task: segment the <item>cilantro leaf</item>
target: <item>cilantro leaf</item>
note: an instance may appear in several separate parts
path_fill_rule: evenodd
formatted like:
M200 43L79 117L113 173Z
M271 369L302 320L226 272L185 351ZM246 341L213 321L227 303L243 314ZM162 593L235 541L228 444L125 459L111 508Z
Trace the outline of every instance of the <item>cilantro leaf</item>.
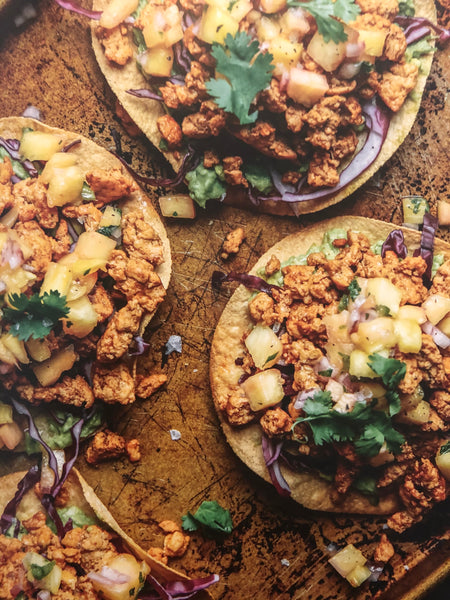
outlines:
M216 70L227 78L225 79L213 79L205 83L209 93L215 100L220 108L237 116L241 124L250 124L256 121L258 114L256 110L249 115L250 106L257 94L269 85L274 67L271 63L273 56L269 53L260 54L259 49L259 43L244 32L238 32L233 38L229 33L226 37L224 46L214 42L212 48L212 54L216 61Z
M61 296L58 291L52 290L49 293L45 292L41 297L37 292L28 298L25 294L12 294L7 298L10 306L3 309L4 318L10 325L9 333L21 340L26 341L31 338L38 339L42 338L49 334L59 320L67 316L69 312L65 296Z
M303 407L306 417L301 417L296 420L293 427L299 423L308 422L312 431L315 444L320 445L336 442L350 442L354 443L356 450L359 454L371 457L377 454L385 442L388 450L394 454L399 454L404 440L403 436L393 427L390 417L382 411L375 410L376 400L371 404L357 403L351 412L340 412L333 409L333 403L329 392L320 391L315 393L313 397L306 399Z
M91 187L86 183L88 182L83 182L83 184L81 194L83 201L88 202L92 202L96 200L96 197L94 192Z
M449 441L442 445L439 451L440 456L441 455L446 454L450 452L450 439Z
M356 278L356 276L350 283L348 287L349 295L352 300L355 300L358 295L359 295L361 291L361 287L360 287Z
M32 563L30 566L30 570L32 575L35 579L40 580L47 576L53 569L55 565L55 561L46 561L44 565L39 565Z
M354 20L360 12L360 7L352 0L312 0L309 2L299 2L296 0L288 0L288 7L300 7L310 13L314 18L318 27L318 31L326 43L332 41L336 43L345 42L348 37L346 33L342 22L348 23Z
M230 534L233 528L231 516L229 511L223 508L215 501L203 501L193 516L189 511L182 519L182 526L185 531L195 531L200 527L211 533Z
M404 377L406 373L406 364L398 360L384 357L379 354L369 355L369 365L372 370L381 377L384 384L389 390L395 390L398 386L400 382Z

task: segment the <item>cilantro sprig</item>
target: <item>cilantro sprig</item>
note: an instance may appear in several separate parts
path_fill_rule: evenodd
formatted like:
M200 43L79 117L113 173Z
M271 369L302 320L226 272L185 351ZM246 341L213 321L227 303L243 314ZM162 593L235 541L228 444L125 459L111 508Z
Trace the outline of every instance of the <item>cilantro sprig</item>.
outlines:
M27 341L31 338L38 339L42 338L49 334L57 324L59 320L67 316L69 312L69 308L66 304L66 297L60 295L59 291L51 290L49 293L45 292L41 297L37 292L28 298L24 293L18 294L16 293L9 295L8 300L10 306L3 308L3 314L4 318L10 325L9 333L23 341Z
M195 531L199 528L203 529L206 533L214 534L231 534L233 527L231 516L228 510L223 508L215 501L204 501L193 515L190 511L182 517L182 526L185 531Z
M376 374L380 376L387 389L386 395L389 405L389 413L391 417L399 413L401 408L400 399L397 389L400 382L405 376L406 372L406 364L398 360L384 357L379 354L373 354L369 356L369 366Z
M269 85L274 67L271 63L273 56L269 53L260 54L259 43L244 32L238 32L234 37L227 33L224 46L214 41L212 48L212 54L216 61L216 70L227 79L212 79L205 83L209 93L215 100L219 107L236 116L242 125L254 123L259 115L256 110L249 114L251 105L257 94Z
M384 443L392 454L399 454L405 439L393 426L390 418L385 412L375 409L376 401L370 404L360 403L356 404L351 412L339 412L334 409L330 392L319 391L315 393L313 397L307 398L303 407L306 417L300 417L295 421L294 426L303 422L309 423L313 434L314 442L318 445L330 444L336 442L353 442L358 454L370 457L377 455Z
M326 43L332 41L336 43L345 42L348 36L345 32L343 23L348 23L352 21L357 17L361 10L354 0L312 0L308 2L300 2L296 0L288 0L288 7L300 7L310 13L314 18L317 24L318 30Z

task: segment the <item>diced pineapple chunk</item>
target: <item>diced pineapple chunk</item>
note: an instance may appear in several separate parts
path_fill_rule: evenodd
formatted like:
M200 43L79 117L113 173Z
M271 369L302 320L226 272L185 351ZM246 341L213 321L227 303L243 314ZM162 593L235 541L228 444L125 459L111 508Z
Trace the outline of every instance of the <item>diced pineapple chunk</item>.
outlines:
M47 196L47 202L50 207L58 206L62 206L66 204L76 202L81 196L84 180L84 172L76 165L63 168L54 168L49 182Z
M0 443L5 446L10 450L12 450L17 447L24 437L24 433L17 423L12 422L0 425Z
M110 205L107 205L102 215L101 219L99 223L99 227L117 227L121 225L121 221L122 215L120 210Z
M425 311L422 307L418 306L411 305L405 304L399 308L397 315L397 319L408 319L414 321L420 325L426 322L427 318L425 312Z
M197 37L204 42L211 44L215 42L222 44L228 34L234 36L237 32L239 28L239 21L233 18L229 12L218 7L210 5L203 14L200 25L199 31Z
M191 197L186 194L172 194L174 195L162 196L159 199L159 203L162 215L166 217L187 218L191 219L195 218L195 206Z
M259 5L261 11L267 14L273 14L279 12L287 6L287 0L260 0Z
M450 316L448 316L443 319L437 325L438 329L442 331L443 333L449 337L450 337Z
M111 29L116 27L121 23L137 9L140 0L111 0L105 7L101 14L99 23L102 28Z
M353 544L349 544L340 550L332 557L328 561L336 570L341 576L346 577L357 567L365 564L367 560L358 548L357 549Z
M55 169L62 169L76 165L77 161L77 156L68 152L58 152L53 154L46 164L40 176L41 180L45 183L49 183L53 176Z
M257 30L257 36L260 41L264 42L278 39L280 35L280 24L276 19L263 16L258 23ZM277 62L275 59L273 62Z
M446 480L450 482L450 439L441 445L436 455L435 459L436 465Z
M16 337L8 333L1 335L1 339L6 348L11 352L20 363L24 364L28 364L30 361L27 354L25 347L24 342Z
M405 411L411 410L416 407L421 402L424 400L424 390L419 384L412 393L406 394L402 394L401 399L401 405Z
M28 552L23 559L23 564L27 570L27 578L37 589L47 590L52 594L56 594L59 589L61 581L62 570L58 565L54 564L50 572L45 576L38 579L34 577L31 569L32 565L43 567L47 566L50 562L47 558L35 552Z
M147 50L143 56L142 61L142 67L145 73L157 77L169 77L171 73L174 59L174 54L172 48L156 47Z
M206 4L214 6L227 11L234 20L241 21L253 8L253 3L249 0L226 0L224 3L224 0L206 0Z
M356 349L351 352L350 356L349 367L349 374L359 378L375 378L379 376L370 368L369 363L369 354L359 349Z
M254 327L245 340L245 344L254 362L255 366L259 369L266 369L272 367L279 359L283 350L283 345L281 341L270 327L258 324Z
M95 274L99 270L104 270L107 264L107 260L102 258L92 258L88 259L80 259L72 263L72 269L73 277L76 278L85 277L91 274Z
M427 318L434 326L447 316L450 311L450 298L437 294L432 294L423 302L422 307L424 308Z
M345 577L354 588L358 587L371 576L371 572L369 568L365 565L358 565Z
M326 77L321 74L295 67L290 70L290 74L286 89L287 95L295 101L307 107L311 107L319 101L325 94L329 87Z
M301 8L296 7L290 8L284 11L279 20L281 29L281 33L288 37L292 34L295 35L295 39L300 40L310 31L311 27L309 20L308 22L307 14Z
M112 252L116 246L116 241L108 237L94 231L85 231L79 237L74 252L79 259L95 259L108 261Z
M255 374L247 379L241 384L249 402L251 409L256 412L274 405L278 404L284 396L283 384L283 380L278 369L269 369Z
M384 46L388 31L389 30L366 30L358 29L359 37L358 41L365 43L365 54L372 57L380 57L383 53Z
M401 300L401 291L386 278L378 277L368 279L367 288L367 295L373 296L376 306L386 306L389 310L391 316L396 316L398 312Z
M346 43L342 42L336 43L332 41L326 42L321 34L317 30L308 44L307 51L311 58L327 72L331 72L335 71L345 58L346 54Z
M369 354L393 347L397 344L397 338L394 329L394 320L388 317L381 317L368 321L364 321L360 323L357 331L350 336L354 344L360 349Z
M273 64L282 64L286 67L296 67L303 49L302 43L291 41L282 37L274 39L270 42L268 50L273 56Z
M407 196L402 199L403 213L403 219L405 223L412 224L417 224L421 225L423 222L425 212L429 211L429 207L428 203L424 198L417 196ZM440 224L442 222L439 220Z
M72 271L70 267L60 263L55 263L51 262L48 266L39 292L41 296L52 291L57 291L62 296L66 297L71 285L72 279Z
M42 362L50 358L51 354L50 348L48 340L44 339L38 339L30 338L25 344L28 352L30 356L34 361L38 362Z
M0 424L12 423L13 421L13 410L11 405L5 403L0 401Z
M94 328L97 324L98 320L98 315L87 296L82 296L76 300L66 303L70 310L67 316L63 321L64 332L79 338L87 336Z
M323 318L323 322L326 328L328 340L331 342L346 344L351 343L350 335L347 326L349 313L346 309L338 313L330 315L325 315Z
M54 384L59 378L64 371L70 370L77 359L78 358L73 345L70 345L58 351L49 358L38 365L33 366L33 371L41 386L47 387Z
M11 365L15 365L17 364L17 360L15 356L6 346L3 341L1 337L0 338L0 361L7 364Z
M408 424L417 425L421 425L427 423L429 419L430 413L431 408L429 403L422 399L413 409L409 407L404 410L402 401L402 408L400 412L396 417L400 422Z
M126 575L128 579L125 583L117 583L109 580L104 582L97 580L93 580L93 586L101 595L101 597L107 600L133 600L138 596L142 583L150 572L150 568L144 561L138 562L135 557L129 554L119 554L109 561L107 566L118 573Z
M148 18L142 31L147 48L164 47L168 49L183 38L183 31L181 23L181 14L177 6L173 4L166 8L158 7L154 7L151 13L152 18Z
M36 279L36 275L21 268L19 268L12 270L8 267L2 267L2 280L6 286L6 291L8 295L14 293L20 293L30 286Z
M418 353L422 346L422 331L420 325L416 322L410 319L394 319L394 333L397 339L397 345L400 351L406 353Z
M80 276L72 280L68 293L66 298L67 302L71 302L85 295L90 293L97 282L98 276L97 272L93 272L85 276Z
M24 133L20 145L20 153L23 157L33 161L37 160L44 161L48 161L54 153L60 149L62 145L62 140L58 135L37 131L29 131Z

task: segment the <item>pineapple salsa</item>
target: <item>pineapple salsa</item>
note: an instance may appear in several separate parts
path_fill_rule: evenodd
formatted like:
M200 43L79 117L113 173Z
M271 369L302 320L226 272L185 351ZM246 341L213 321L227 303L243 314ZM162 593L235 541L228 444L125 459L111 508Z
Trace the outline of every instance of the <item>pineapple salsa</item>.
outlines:
M130 362L125 360L146 314L152 314L166 293L156 269L165 260L161 239L147 220L144 203L138 211L130 202L138 188L135 183L109 154L88 140L32 122L37 128L24 127L20 140L0 138L0 253L0 297L1 301L0 366L3 387L17 399L35 405L57 401L68 408L89 409L95 402L127 404L134 401L137 393L146 394L137 389ZM15 424L10 404L5 400L0 406L0 445L12 449L23 439L22 429Z
M243 336L241 354L235 362L241 366L241 376L219 403L231 426L243 428L256 421L262 430L263 446L282 443L282 455L293 468L315 473L331 482L331 502L346 512L352 512L352 506L346 506L346 495L356 490L377 504L385 494L395 493L399 500L397 511L388 518L388 526L399 533L418 522L431 507L448 496L450 476L450 394L448 390L450 370L450 261L435 255L433 272L430 256L408 255L401 230L393 231L385 242L372 245L364 234L355 231L333 230L326 233L321 245L312 246L305 255L289 259L282 264L274 254L259 274L264 285L250 284L256 291L249 300L248 309L253 326ZM265 457L273 481L282 492L289 488L279 473L273 478L274 456Z
M134 119L142 112L142 123L154 118L160 149L179 157L190 147L201 159L187 174L190 195L202 206L210 198L222 198L229 186L245 191L251 198L296 200L303 195L325 193L339 185L341 171L353 164L346 174L347 183L365 170L375 159L383 144L392 114L399 112L418 81L421 55L432 52L432 46L423 39L410 45L404 31L395 21L402 10L414 15L414 2L358 0L312 0L305 2L294 0L109 0L98 0L93 7L102 9L96 34L108 63L114 66L113 83L119 84L121 68L129 85L133 63L146 88L126 90L142 100ZM366 156L366 141L373 151ZM161 111L150 100L160 102Z

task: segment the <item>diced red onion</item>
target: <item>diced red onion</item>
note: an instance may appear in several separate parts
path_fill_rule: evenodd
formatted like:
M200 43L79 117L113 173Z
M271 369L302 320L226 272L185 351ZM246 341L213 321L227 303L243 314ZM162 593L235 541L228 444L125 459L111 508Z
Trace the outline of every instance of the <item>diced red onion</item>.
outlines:
M293 408L296 410L300 410L304 407L305 402L308 398L312 398L317 391L321 391L321 390L318 386L317 388L313 388L308 390L304 390L298 394L294 402Z
M24 261L24 257L21 249L17 241L8 239L4 245L2 249L0 261L2 265L10 264L9 265L11 269L15 269L22 265Z
M272 482L279 494L283 496L289 496L291 493L290 489L281 472L278 460L282 446L282 441L276 443L264 434L262 436L262 450L264 459Z
M130 580L130 576L120 572L107 566L103 566L99 572L90 572L86 575L90 580L97 583L101 585L109 585L111 584L120 585L128 583Z
M21 115L22 117L31 118L32 118L39 121L43 121L42 113L40 109L32 105L28 105Z
M427 321L421 326L423 332L431 336L436 345L440 348L445 349L450 346L450 338L443 332L439 328L434 326L431 322Z
M346 45L345 52L347 58L358 58L364 53L365 49L365 43L363 42L358 42L352 43L348 42Z
M349 80L354 78L360 73L362 62L344 62L340 67L338 71L338 76L344 79Z
M55 0L56 3L63 8L72 12L74 12L83 16L86 16L94 20L99 20L103 11L92 11L81 7L77 2L70 0Z
M51 594L49 590L40 590L37 595L37 599L40 600L51 600Z

